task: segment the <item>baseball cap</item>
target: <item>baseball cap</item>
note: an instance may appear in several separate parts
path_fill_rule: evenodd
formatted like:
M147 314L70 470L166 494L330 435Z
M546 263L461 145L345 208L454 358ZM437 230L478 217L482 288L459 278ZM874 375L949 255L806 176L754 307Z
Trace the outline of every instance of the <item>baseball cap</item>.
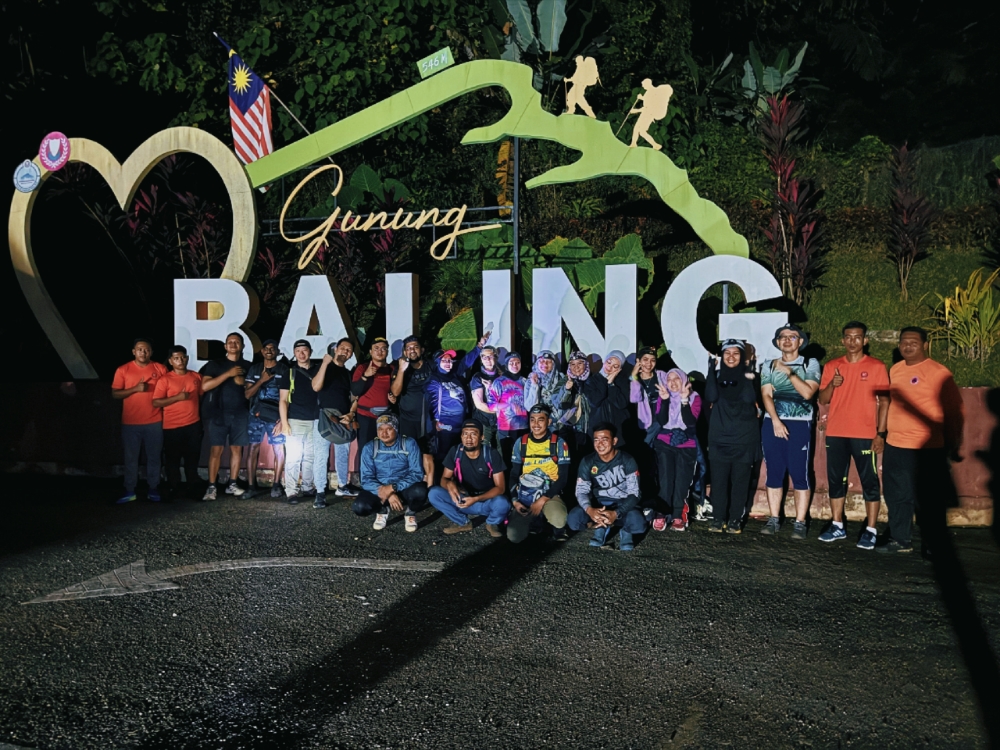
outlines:
M722 342L721 347L721 351L725 351L726 349L735 348L739 349L741 351L745 351L745 346L744 342L738 339L731 338Z
M637 360L648 354L657 357L657 350L653 347L647 346L641 348L637 351L636 358Z
M299 339L294 342L293 346L293 350L300 347L306 347L312 350L311 344L308 340L304 339Z
M463 422L461 426L461 430L468 428L477 429L481 435L483 432L483 427L481 423L476 420L472 419L468 419Z
M547 404L541 403L537 403L529 409L529 414L533 414L542 413L546 414L547 416L551 416L551 408Z
M272 338L270 338L263 341L261 345L261 349L269 345L273 345L277 349L280 345L279 341Z

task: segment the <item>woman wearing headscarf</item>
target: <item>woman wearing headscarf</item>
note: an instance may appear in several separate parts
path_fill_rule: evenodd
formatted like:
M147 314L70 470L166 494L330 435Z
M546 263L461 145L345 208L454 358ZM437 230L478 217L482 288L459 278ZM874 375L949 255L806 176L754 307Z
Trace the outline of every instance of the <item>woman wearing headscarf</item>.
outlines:
M753 464L760 450L760 434L757 405L758 391L755 374L743 361L745 346L743 342L735 339L729 339L722 343L722 358L710 357L705 390L705 400L710 407L708 438L709 455L712 470L711 499L716 520L711 524L710 531L741 534L741 526Z
M666 373L666 385L657 384L657 400L653 420L658 429L653 440L653 446L656 457L660 500L672 510L671 530L681 532L687 529L688 508L686 501L695 469L697 454L695 427L701 408L701 400L684 371L674 367Z
M549 407L553 425L559 422L563 412L561 405L567 379L557 370L555 355L549 350L542 350L536 357L532 371L526 380L524 394L524 405L528 411L537 404L541 403Z
M520 375L521 365L521 355L516 352L510 352L503 361L503 371L493 382L486 394L486 403L497 418L498 437L503 458L509 467L514 443L528 431L528 416L524 401L525 378Z
M607 422L614 425L617 431L618 439L617 448L621 449L626 445L625 434L623 430L623 425L629 417L630 390L631 386L629 373L624 369L626 358L623 352L616 350L611 350L604 359L600 375L607 384L607 396L600 408L598 417L593 420L594 425L600 422Z
M461 371L464 367L456 367L457 353L453 350L437 351L434 357L435 369L426 387L430 418L436 445L432 446L436 463L440 466L450 449L459 442L461 435L461 425L468 415L471 399Z
M571 450L575 449L574 456L578 458L592 451L592 426L599 423L599 412L607 397L608 387L606 379L599 376L592 376L590 365L587 355L580 351L573 351L569 356L567 376L562 401L563 414L560 420L561 424L566 426L566 435L574 440L570 444Z

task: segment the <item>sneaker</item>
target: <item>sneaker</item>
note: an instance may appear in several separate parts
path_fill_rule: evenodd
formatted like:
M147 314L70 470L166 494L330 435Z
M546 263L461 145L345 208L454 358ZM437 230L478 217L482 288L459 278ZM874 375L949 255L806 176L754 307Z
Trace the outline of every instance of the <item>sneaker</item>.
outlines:
M357 497L358 492L352 485L349 484L337 487L334 494L338 497Z
M653 530L658 531L664 531L667 525L667 521L666 517L660 516L653 519L652 526Z
M209 485L200 501L204 502L217 499L217 488L215 484L209 484Z
M418 525L416 517L412 515L406 515L405 518L405 530L410 533L418 531Z
M325 494L321 492L317 493L313 503L313 508L319 509L326 508L327 504L325 500Z
M741 525L739 521L730 521L727 525L726 532L727 534L736 535L741 534L742 530Z
M239 485L236 481L230 481L225 490L225 495L231 495L235 497L243 496L245 492Z
M684 518L679 518L673 520L670 525L670 530L678 532L686 532L687 525L683 519Z
M589 545L590 547L601 548L606 544L608 536L610 532L610 527L599 527L595 530Z
M295 505L299 503L299 499L300 495L294 491L290 494L287 494L287 502L291 505Z
M463 525L451 524L443 529L443 533L449 535L472 531L474 527L470 521Z
M793 528L791 538L795 540L805 540L807 537L807 526L806 522L796 520L793 524Z
M876 551L880 553L910 553L914 550L912 544L904 544L894 540L890 540L885 544L876 547Z
M776 517L770 517L761 531L761 534L768 535L777 535L780 529L780 520Z
M856 546L861 549L866 550L870 550L875 549L877 536L866 528L862 533L860 538Z
M249 485L245 491L243 495L243 499L250 499L256 496L259 492L258 488L253 485Z
M721 533L725 531L726 525L724 521L720 520L715 520L708 528L709 531L715 533Z
M618 550L622 552L630 552L634 550L634 546L633 535L629 532L622 530L619 531L618 542Z
M387 523L388 517L388 513L384 514L376 514L376 518L373 524L373 529L379 531L385 529Z
M566 531L566 526L561 528L557 528L552 531L551 541L558 543L562 543L568 541L569 537Z
M504 536L504 533L500 530L499 525L495 524L490 524L485 524L485 528L488 534L493 538L500 538Z
M157 488L148 490L148 500L151 502L160 502L162 499L160 492Z
M280 484L276 483L272 485L270 492L270 497L276 499L281 498L284 494L283 489Z
M819 535L818 539L822 542L831 542L847 538L846 529L842 526L839 527L831 523L824 532Z
M126 493L116 501L116 504L125 504L131 502L136 501L137 497L134 491L131 493Z

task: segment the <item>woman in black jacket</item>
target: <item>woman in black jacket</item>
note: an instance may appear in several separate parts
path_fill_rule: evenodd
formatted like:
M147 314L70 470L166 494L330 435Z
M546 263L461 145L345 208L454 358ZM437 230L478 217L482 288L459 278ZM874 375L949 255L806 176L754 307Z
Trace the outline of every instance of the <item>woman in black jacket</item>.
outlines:
M722 343L722 359L710 357L704 399L710 406L708 442L712 479L711 486L712 492L711 499L716 519L709 531L741 534L741 526L753 464L759 452L760 437L757 402L759 389L756 380L756 374L743 363L745 345L742 341L730 339Z
M608 393L608 384L606 379L599 375L592 375L589 361L586 355L579 351L573 351L570 355L568 363L566 384L561 404L564 411L560 421L564 428L560 430L560 435L566 439L570 449L574 467L578 464L581 457L592 452L592 427L599 422L599 413Z
M594 419L594 424L601 422L608 422L616 427L618 438L617 449L621 450L626 444L623 426L630 416L630 373L625 369L626 359L624 353L618 350L611 350L604 359L603 365L600 374L607 384L607 396L600 408L598 418Z

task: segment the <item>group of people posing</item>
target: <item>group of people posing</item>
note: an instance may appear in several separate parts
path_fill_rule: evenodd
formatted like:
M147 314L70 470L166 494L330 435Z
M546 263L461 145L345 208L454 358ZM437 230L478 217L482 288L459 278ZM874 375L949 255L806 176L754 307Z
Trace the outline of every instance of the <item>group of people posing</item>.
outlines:
M213 501L219 493L245 497L257 493L256 470L265 435L276 457L271 496L293 504L310 497L315 508L325 508L331 452L337 477L336 496L351 498L354 513L375 516L373 529L384 530L391 512L403 513L405 530L417 531L416 514L429 503L452 522L442 530L448 535L472 531L474 517L485 517L485 532L518 543L534 532L562 541L569 531L592 530L591 546L633 550L635 536L650 529L685 532L696 507L714 509L710 531L740 535L752 504L756 474L765 460L769 518L760 533L779 534L788 478L795 493L791 538L806 539L811 492L810 475L817 403L830 405L825 424L818 426L825 440L832 519L818 538L824 543L847 539L844 518L849 464L854 460L866 506L866 523L856 538L859 549L910 552L914 511L928 515L962 443L962 400L949 370L928 357L927 332L914 326L899 333L900 361L890 369L866 353L867 326L854 320L843 327L844 355L825 364L800 354L809 341L798 325L781 326L772 341L782 355L758 366L752 345L736 339L722 342L720 357L710 357L701 389L680 369L659 370L655 348L639 349L632 365L621 350L600 357L572 351L564 374L553 351L539 351L527 373L517 352L504 353L487 344L489 332L463 357L448 349L428 357L416 335L403 340L403 357L390 365L388 341L375 337L366 362L347 368L355 350L349 338L338 341L316 362L308 340L295 341L292 361L279 358L278 341L265 341L255 364L244 359L242 335L227 336L225 357L191 373L185 348L175 345L168 354L168 368L153 361L150 342L136 340L131 361L116 371L111 394L124 402L125 502L135 501L140 451L145 449L149 500L160 501L160 452L165 456L168 493L181 496L180 468L183 462L189 495ZM204 429L210 444L207 490L195 486ZM876 527L883 487L889 515L889 531L879 536ZM358 442L360 487L350 483L351 444ZM230 447L229 481L217 485L225 445ZM876 455L883 454L883 479L880 487ZM238 480L246 448L246 484Z

